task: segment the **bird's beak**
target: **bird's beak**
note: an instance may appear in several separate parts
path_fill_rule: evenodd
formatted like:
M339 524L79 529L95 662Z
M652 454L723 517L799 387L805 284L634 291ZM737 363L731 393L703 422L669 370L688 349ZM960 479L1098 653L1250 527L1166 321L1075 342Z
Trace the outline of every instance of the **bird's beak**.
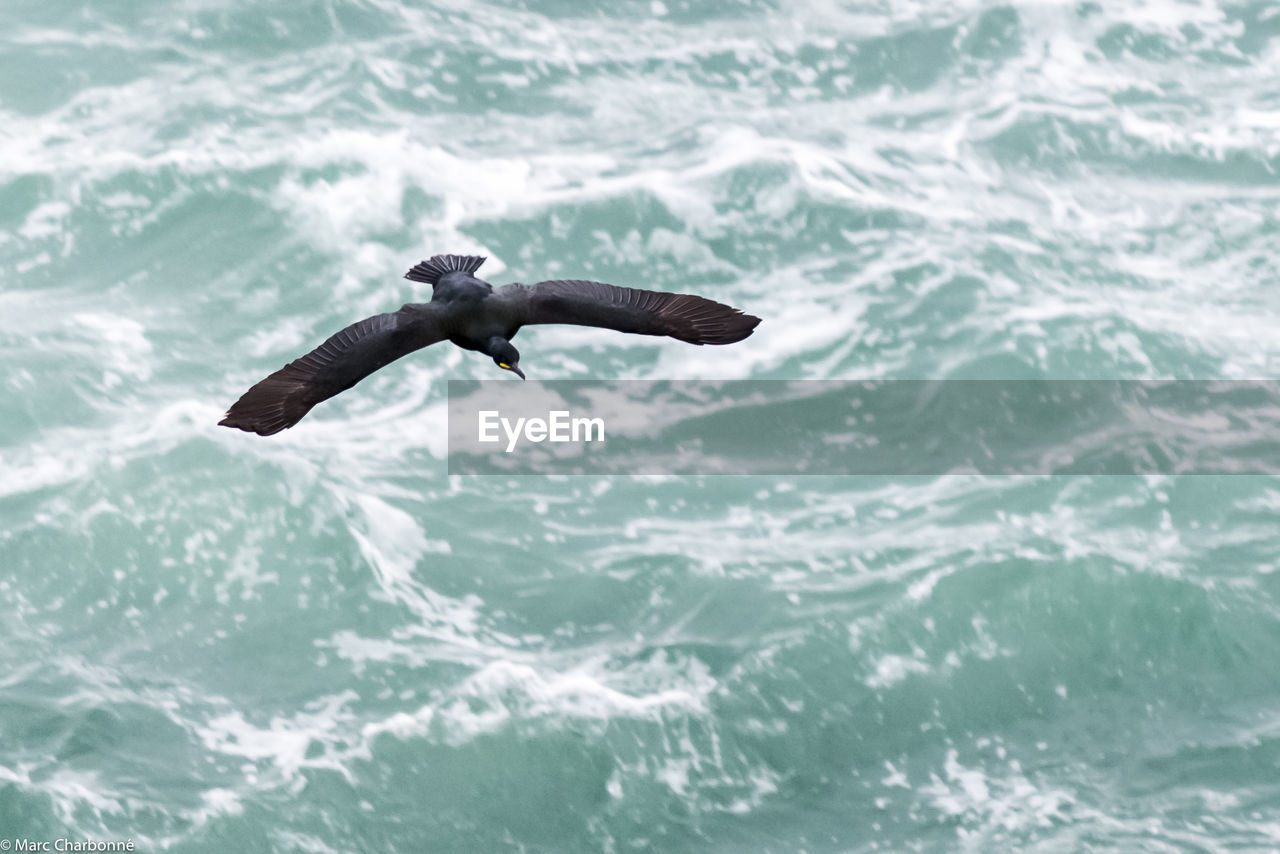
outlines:
M522 380L526 379L525 375L521 369L517 366L513 366L509 369L522 379Z

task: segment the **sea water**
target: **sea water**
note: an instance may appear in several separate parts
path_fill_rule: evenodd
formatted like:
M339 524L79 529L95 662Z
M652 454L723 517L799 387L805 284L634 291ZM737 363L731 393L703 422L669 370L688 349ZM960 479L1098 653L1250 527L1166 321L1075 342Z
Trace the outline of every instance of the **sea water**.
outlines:
M7 0L0 15L0 845L130 843L140 852L466 852L1254 851L1280 848L1280 486L1271 476L449 476L446 457L447 380L507 378L487 358L439 344L387 368L268 439L215 426L223 411L251 384L354 320L428 296L402 273L435 252L483 254L491 281L579 278L701 294L764 318L747 342L719 348L564 326L524 330L517 341L530 379L1263 379L1280 376L1280 7L1276 3L665 0L398 3L391 0Z

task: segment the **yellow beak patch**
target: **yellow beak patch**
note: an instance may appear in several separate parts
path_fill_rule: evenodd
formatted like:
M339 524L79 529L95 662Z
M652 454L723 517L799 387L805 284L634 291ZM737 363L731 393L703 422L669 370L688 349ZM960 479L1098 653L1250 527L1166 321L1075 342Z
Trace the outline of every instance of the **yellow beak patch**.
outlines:
M505 363L504 363L499 362L499 367L505 369L510 369L510 365Z

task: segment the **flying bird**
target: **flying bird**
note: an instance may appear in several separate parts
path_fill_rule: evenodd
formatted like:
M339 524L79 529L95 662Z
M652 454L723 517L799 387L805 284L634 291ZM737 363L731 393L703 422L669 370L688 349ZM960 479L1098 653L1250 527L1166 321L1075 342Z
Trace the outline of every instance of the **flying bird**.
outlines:
M397 311L369 317L341 330L315 349L255 384L233 405L219 424L264 436L276 434L295 425L317 404L346 390L387 364L421 348L443 341L490 356L498 366L524 379L519 352L509 342L524 325L567 324L605 328L631 333L670 337L693 344L723 345L740 341L751 335L761 319L701 296L644 290L583 280L553 280L530 284L515 283L497 288L473 275L487 258L476 256L437 255L414 266L404 278L434 287L430 302L406 304Z

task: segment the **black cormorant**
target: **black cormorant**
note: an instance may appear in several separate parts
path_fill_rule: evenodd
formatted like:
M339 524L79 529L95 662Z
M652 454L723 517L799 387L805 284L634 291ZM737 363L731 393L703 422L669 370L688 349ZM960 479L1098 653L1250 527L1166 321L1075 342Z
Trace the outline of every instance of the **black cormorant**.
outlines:
M509 341L523 325L559 323L607 328L632 333L672 337L693 344L727 345L748 338L761 319L696 295L649 291L582 280L554 280L531 284L516 283L497 288L473 275L486 259L478 256L436 255L410 269L405 278L434 286L430 303L408 303L397 311L366 318L333 335L320 346L254 385L233 405L219 424L267 436L293 426L315 405L351 387L376 370L416 350L444 340L489 355L499 367L525 378L519 366L520 355Z

